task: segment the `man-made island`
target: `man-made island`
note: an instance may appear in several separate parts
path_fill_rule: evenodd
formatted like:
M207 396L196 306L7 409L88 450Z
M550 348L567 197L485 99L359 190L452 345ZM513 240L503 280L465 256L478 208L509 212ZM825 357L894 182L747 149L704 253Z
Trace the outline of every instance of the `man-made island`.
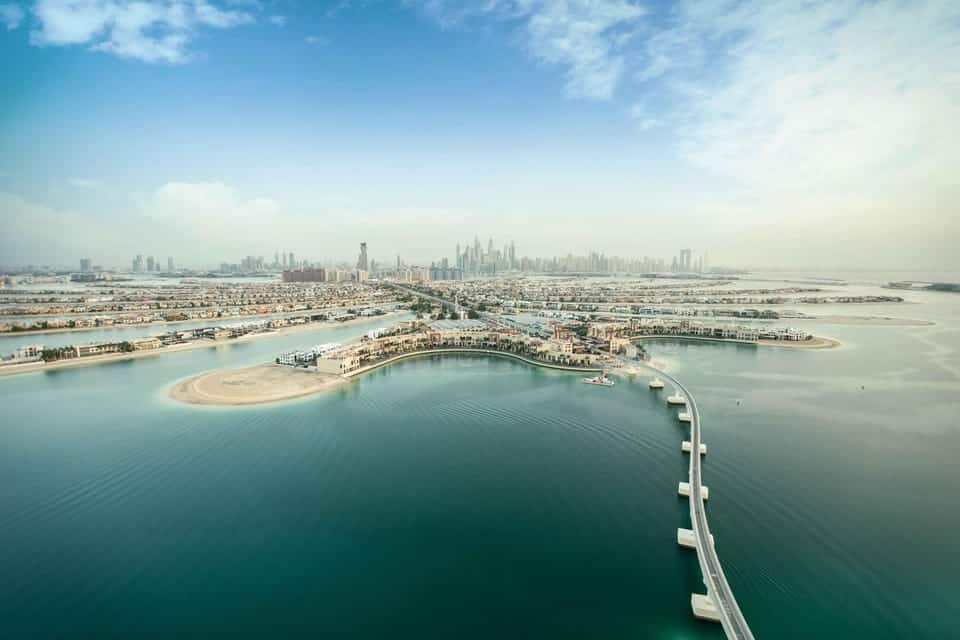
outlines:
M837 346L836 341L786 329L761 335L755 328L727 325L716 328L697 325L695 330L681 331L679 325L656 323L599 323L583 326L555 324L548 335L527 332L486 319L413 320L373 330L363 337L345 344L329 343L279 355L273 363L250 368L210 372L176 383L169 392L173 399L192 404L241 405L267 403L337 389L354 377L405 358L432 354L469 353L514 358L535 366L584 372L623 371L628 373L644 362L645 352L635 343L651 339L682 339L751 345L822 349Z

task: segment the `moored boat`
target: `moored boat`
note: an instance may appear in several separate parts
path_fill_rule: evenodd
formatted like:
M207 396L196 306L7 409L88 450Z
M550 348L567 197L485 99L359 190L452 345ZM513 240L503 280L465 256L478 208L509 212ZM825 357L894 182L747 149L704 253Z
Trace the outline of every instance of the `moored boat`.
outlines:
M592 378L584 378L583 381L585 384L589 384L605 386L614 386L614 382L605 376L602 372L600 375Z

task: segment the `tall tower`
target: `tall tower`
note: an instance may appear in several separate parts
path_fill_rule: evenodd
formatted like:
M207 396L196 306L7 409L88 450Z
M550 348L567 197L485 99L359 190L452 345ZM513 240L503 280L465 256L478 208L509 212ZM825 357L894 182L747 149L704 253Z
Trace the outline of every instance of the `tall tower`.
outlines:
M367 246L366 242L360 242L360 251L358 259L357 268L358 270L369 271L368 266L369 266L367 254Z

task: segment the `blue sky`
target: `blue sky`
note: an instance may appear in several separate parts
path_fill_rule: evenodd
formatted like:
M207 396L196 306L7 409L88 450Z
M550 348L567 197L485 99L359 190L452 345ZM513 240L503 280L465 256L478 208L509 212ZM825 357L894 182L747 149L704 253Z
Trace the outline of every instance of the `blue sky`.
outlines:
M88 255L105 264L125 264L131 254L173 255L179 263L211 263L286 249L316 260L350 259L362 239L379 259L427 260L451 255L453 243L478 235L516 241L523 254L551 255L595 249L622 255L671 256L683 245L710 252L715 263L798 266L957 268L960 143L953 127L960 114L960 3L939 0L800 2L573 0L244 1L0 0L0 213L8 230L0 241L0 264L74 261Z

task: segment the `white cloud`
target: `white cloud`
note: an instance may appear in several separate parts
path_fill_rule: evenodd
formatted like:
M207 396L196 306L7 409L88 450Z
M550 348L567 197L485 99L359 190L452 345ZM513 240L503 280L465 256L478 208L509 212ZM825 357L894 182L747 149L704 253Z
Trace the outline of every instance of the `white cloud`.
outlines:
M271 15L268 19L270 23L276 26L280 27L284 27L287 22L287 17L282 15Z
M24 17L24 10L17 4L7 3L9 4L0 4L0 23L3 23L8 30L13 30L19 27Z
M637 122L641 131L649 130L660 126L663 124L662 120L652 116L644 104L640 103L635 103L630 109L630 117Z
M96 190L102 187L101 183L95 180L74 177L67 180L68 184L75 188Z
M712 2L689 2L682 7L680 25L651 39L654 54L640 77L647 79L662 77L668 82L653 89L672 88L680 106L682 152L690 162L752 186L777 187L841 186L866 180L880 181L887 175L947 179L960 158L960 144L951 129L960 116L960 3L925 0L909 2L841 0L814 5L784 0L757 4L720 0ZM692 42L696 51L712 47L711 67L703 66L707 58L687 55L681 47L661 46L663 42Z
M459 2L455 0L409 0L447 29L479 17L491 17L504 21L521 23L525 46L532 58L543 63L566 68L566 91L572 98L608 99L612 97L623 74L626 62L623 51L633 36L637 21L647 12L631 0L488 0L484 3Z
M311 35L304 38L305 42L311 45L318 46L323 46L329 44L329 40L322 36Z
M183 63L189 59L188 45L195 32L202 27L226 29L254 22L254 17L250 13L234 9L220 8L207 0L37 0L33 10L40 26L31 35L31 42L38 46L89 45L91 49L148 62Z
M176 182L168 182L157 189L144 203L144 212L151 217L177 219L197 226L223 229L222 224L232 225L269 222L269 218L277 213L277 205L273 200L266 198L243 199L232 187L220 182L202 182L198 183Z

